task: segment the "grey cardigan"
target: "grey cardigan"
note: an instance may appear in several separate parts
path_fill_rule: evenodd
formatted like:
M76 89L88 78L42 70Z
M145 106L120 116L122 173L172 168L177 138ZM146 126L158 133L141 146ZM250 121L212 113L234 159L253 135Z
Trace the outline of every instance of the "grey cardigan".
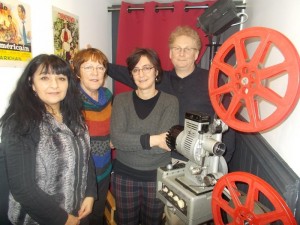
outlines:
M154 170L161 166L164 166L170 162L170 152L164 150L157 147L154 147L150 150L143 149L140 141L140 136L147 133L151 135L161 134L161 133L166 132L174 125L178 125L179 107L177 98L162 91L157 102L150 114L144 119L140 119L137 115L134 106L132 92L127 92L118 95L115 97L113 105L111 123L111 139L114 146L117 149L116 154L116 159L127 166L131 167L135 169L144 171L147 170Z

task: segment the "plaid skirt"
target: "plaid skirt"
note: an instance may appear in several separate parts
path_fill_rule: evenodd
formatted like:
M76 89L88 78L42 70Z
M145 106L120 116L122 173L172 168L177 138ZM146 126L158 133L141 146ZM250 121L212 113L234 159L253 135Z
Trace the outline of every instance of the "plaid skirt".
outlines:
M124 225L161 225L164 208L164 203L156 197L156 182L144 182L132 180L127 177L122 176L112 172L112 191L114 195L116 203L117 224Z

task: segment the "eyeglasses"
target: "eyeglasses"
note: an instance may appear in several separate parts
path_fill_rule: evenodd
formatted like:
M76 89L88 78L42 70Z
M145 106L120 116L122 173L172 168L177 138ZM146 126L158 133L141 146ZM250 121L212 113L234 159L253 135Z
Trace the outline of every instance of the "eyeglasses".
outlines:
M182 51L186 54L191 54L193 50L198 51L198 49L196 48L191 48L185 47L187 48L175 47L171 47L171 49L174 53L178 54L182 52Z
M105 68L101 66L95 66L97 67L89 66L84 66L83 68L86 72L90 73L93 72L94 69L96 69L96 72L99 73L104 73L106 69L107 68Z
M151 66L153 67L144 67L140 69L141 68L135 68L131 71L133 75L137 75L140 71L143 71L144 75L145 74L151 73L149 72L155 67Z

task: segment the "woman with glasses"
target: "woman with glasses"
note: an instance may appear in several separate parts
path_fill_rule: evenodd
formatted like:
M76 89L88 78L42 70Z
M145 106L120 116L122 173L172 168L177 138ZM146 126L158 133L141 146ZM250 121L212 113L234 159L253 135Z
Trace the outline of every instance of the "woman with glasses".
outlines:
M166 143L166 132L174 125L178 124L178 101L175 97L156 89L156 84L161 80L162 70L159 58L154 50L148 49L136 49L127 59L128 71L136 86L134 91L120 94L115 97L111 121L111 139L113 144L116 149L116 158L113 169L112 182L113 191L116 201L117 223L124 225L136 225L140 224L147 225L160 225L162 218L164 205L160 200L156 198L156 175L158 167L166 166L170 161L170 150Z
M110 122L112 103L112 94L109 89L104 87L105 80L107 76L106 72L108 63L107 57L99 50L94 48L80 50L74 57L73 62L74 71L79 83L78 86L80 92L80 96L83 103L83 110L85 119L89 130L92 156L95 164L96 170L98 193L98 197L94 203L93 210L89 217L89 225L99 225L103 224L103 218L105 203L109 185L111 168L112 168L111 159L110 132Z

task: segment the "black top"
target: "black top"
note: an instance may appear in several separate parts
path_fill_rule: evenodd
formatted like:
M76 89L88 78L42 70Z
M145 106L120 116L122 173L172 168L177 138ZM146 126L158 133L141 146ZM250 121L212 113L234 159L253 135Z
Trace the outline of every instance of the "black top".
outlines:
M170 71L164 71L161 82L155 86L157 89L173 95L177 97L179 102L179 121L180 125L184 125L185 112L196 111L209 114L213 119L215 114L214 110L210 101L208 89L208 77L209 71L195 66L195 70L189 75L184 78L180 78L176 73L174 69ZM108 75L115 80L127 85L132 88L136 88L134 82L130 76L127 67L113 64L109 64L108 71ZM223 136L223 141L226 146L226 152L223 156L227 162L230 160L235 149L235 134L233 130L229 128L229 131L225 132ZM187 161L184 157L180 156L172 151L172 157Z
M139 98L135 91L131 93L133 93L133 101L135 109L135 110L137 114L140 119L145 119L151 112L155 106L157 102L160 95L160 92L158 92L155 96L151 98L146 100Z

